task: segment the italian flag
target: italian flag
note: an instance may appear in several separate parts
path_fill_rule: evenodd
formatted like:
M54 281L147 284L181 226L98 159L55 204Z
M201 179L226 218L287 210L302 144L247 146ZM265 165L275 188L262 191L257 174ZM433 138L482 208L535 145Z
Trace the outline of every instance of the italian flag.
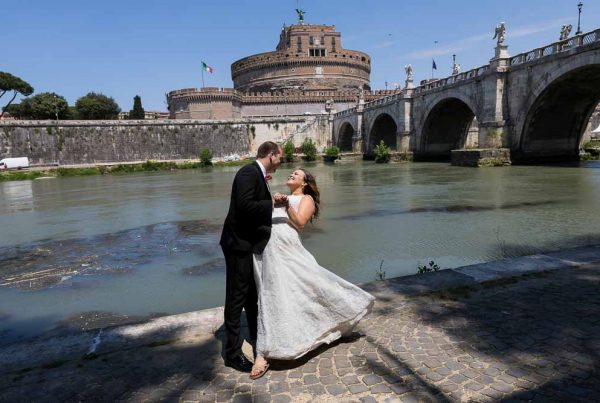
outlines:
M203 71L207 71L207 72L212 74L213 72L213 68L207 65L206 63L202 62L202 67Z

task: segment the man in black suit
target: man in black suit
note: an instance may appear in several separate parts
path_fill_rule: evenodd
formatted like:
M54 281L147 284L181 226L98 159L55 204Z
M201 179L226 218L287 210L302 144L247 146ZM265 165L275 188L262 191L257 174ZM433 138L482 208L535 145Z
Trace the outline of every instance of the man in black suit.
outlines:
M270 177L269 173L274 173L281 163L283 151L276 143L268 141L260 145L255 162L240 168L233 181L229 210L224 225L220 242L226 260L226 296L224 316L226 333L225 355L225 365L244 372L250 372L252 365L241 350L243 341L240 335L240 321L242 309L245 309L250 336L255 341L257 333L257 293L253 270L253 253L261 255L270 237L273 206L281 202L278 198L272 199L267 182Z

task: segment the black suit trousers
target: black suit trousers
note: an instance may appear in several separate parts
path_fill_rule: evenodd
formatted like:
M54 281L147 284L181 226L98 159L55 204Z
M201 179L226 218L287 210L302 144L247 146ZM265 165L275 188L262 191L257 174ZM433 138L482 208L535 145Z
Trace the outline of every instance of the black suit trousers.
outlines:
M250 252L233 252L223 247L226 265L226 292L225 309L224 313L226 334L225 359L232 359L241 353L241 349L243 341L240 335L240 322L242 309L246 310L246 315L251 339L256 340L257 332L258 299L253 270L253 254Z

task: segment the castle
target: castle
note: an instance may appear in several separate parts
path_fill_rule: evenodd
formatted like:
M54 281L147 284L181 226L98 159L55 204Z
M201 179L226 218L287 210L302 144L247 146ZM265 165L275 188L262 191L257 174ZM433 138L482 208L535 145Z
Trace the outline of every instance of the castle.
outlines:
M371 91L370 84L371 58L365 52L343 49L341 35L334 26L305 24L302 13L299 9L299 23L289 26L283 26L276 50L245 57L233 63L231 69L234 88L219 88L211 87L182 89L169 92L167 98L170 119L224 120L251 117L263 117L334 113L355 106L359 98L369 101L399 92L399 89Z

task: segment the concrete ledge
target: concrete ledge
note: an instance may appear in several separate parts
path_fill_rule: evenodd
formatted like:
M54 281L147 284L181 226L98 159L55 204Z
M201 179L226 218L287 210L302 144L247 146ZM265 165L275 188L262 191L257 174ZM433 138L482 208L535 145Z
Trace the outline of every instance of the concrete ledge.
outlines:
M0 348L0 374L28 368L45 366L101 354L132 349L137 347L159 345L179 339L191 338L205 340L214 340L215 335L222 326L223 307L157 318L142 324L125 325L68 335L36 339L32 341L17 343ZM592 263L600 262L600 245L483 263L435 272L394 278L361 285L364 289L373 294L384 304L390 299L390 295L407 297L457 287L467 286L493 280L549 271L575 268Z
M498 149L477 149L455 150L451 150L451 165L456 166L478 167L487 166L505 166L511 164L510 155L510 149L504 148L500 148Z

